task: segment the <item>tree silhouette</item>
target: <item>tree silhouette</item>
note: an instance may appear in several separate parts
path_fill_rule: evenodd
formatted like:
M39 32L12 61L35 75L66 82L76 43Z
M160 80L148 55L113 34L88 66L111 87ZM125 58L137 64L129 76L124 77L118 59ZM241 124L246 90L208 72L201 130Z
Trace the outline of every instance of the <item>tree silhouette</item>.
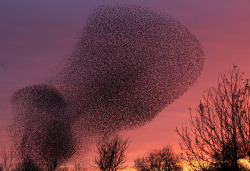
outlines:
M137 158L134 162L134 167L139 171L167 171L176 170L174 171L182 170L182 168L179 163L180 161L180 157L174 153L171 147L169 146L167 146L162 149L158 150L154 150L145 156L141 158Z
M104 139L98 142L97 145L97 150L98 157L96 157L94 161L97 166L99 170L104 171L115 171L119 169L124 169L125 167L123 166L126 161L125 156L125 152L128 146L128 139L124 140L120 137L119 136L115 136L115 137L108 139Z
M65 160L73 155L75 151L74 146L74 142L72 136L71 128L70 126L55 120L55 121L51 122L51 124L48 124L47 132L46 132L44 140L42 143L41 148L42 157L43 157L47 166L48 171L53 171L57 169Z
M218 80L218 86L209 90L203 97L197 109L197 114L193 117L190 113L190 120L191 124L190 129L184 126L180 132L177 128L177 131L181 138L180 145L184 153L186 159L193 168L198 167L199 169L206 170L209 168L214 168L211 170L219 170L225 168L231 168L231 170L240 170L241 168L238 160L250 156L250 101L250 88L248 84L248 80L241 79L243 75L235 65L233 70L229 72L229 77L221 74Z
M0 171L5 170L7 171L12 169L13 167L13 152L11 151L6 151L4 148L1 154L1 160L2 158L0 165Z
M18 171L42 171L41 167L40 169L39 167L32 159L28 157L24 157L22 160L22 161L17 167L15 170Z

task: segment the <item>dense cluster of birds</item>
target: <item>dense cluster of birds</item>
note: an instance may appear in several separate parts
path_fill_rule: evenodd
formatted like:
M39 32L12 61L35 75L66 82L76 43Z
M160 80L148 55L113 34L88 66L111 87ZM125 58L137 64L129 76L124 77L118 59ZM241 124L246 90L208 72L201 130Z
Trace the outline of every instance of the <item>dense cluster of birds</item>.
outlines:
M15 92L12 98L13 110L16 114L14 125L15 144L22 156L27 156L39 164L44 162L50 165L60 164L74 155L78 147L78 132L83 131L80 135L84 135L86 139L91 136L99 136L133 128L139 127L149 122L165 107L181 96L194 82L200 74L204 64L204 54L200 43L188 29L168 15L145 7L133 5L103 5L94 10L89 16L76 48L69 59L65 67L55 76L50 78L42 84L28 86Z

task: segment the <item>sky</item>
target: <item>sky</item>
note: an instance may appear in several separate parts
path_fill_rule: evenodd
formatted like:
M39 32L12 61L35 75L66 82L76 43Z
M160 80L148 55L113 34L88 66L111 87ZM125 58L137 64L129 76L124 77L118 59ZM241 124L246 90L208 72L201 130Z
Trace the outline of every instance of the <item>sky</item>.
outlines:
M0 7L0 120L0 150L4 148L9 148L11 143L8 133L8 126L11 121L12 117L10 106L10 98L13 92L28 85L40 83L58 70L71 54L78 40L81 31L84 26L88 14L97 6L103 4L117 3L138 4L144 6L148 6L170 15L175 19L179 21L191 31L202 44L206 60L204 68L200 77L195 83L186 93L158 114L152 122L140 128L121 132L124 137L129 139L129 147L127 151L127 161L129 165L132 165L134 159L156 148L160 148L166 145L172 145L176 152L180 151L178 144L180 138L176 132L176 127L181 128L182 125L189 125L189 107L195 114L195 108L199 103L205 91L211 87L216 85L220 73L228 73L233 68L233 64L239 67L241 71L245 72L244 78L250 78L250 1L246 0L213 0L209 1L183 0L133 0L121 1L93 0L51 1L47 0L39 1L24 0L24 1L13 0L11 1L2 1ZM87 163L93 160L94 153L90 152L89 157L85 162Z

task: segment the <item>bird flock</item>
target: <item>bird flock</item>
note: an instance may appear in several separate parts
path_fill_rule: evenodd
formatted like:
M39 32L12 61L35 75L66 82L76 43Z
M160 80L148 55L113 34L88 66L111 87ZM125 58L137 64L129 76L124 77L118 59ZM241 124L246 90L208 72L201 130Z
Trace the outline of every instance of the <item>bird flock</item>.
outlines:
M197 79L201 73L205 60L201 44L187 28L167 14L145 7L134 5L120 4L118 5L103 5L98 7L89 15L75 49L65 65L56 75L37 85L30 85L14 92L11 101L15 116L12 129L15 146L21 156L30 158L42 168L44 163L50 165L62 163L69 159L79 150L81 141L90 137L111 134L124 130L134 129L142 126L149 122L164 108L180 97Z

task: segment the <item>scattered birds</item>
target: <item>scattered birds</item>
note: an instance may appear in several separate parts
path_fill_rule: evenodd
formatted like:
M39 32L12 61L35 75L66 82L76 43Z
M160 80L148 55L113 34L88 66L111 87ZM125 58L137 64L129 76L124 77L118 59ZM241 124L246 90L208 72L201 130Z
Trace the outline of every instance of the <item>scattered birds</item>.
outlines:
M180 97L197 79L201 73L205 60L201 44L187 28L167 14L145 7L134 5L104 5L98 7L90 14L77 45L64 68L54 77L49 78L41 85L31 85L15 92L12 98L12 107L16 115L13 129L16 147L21 155L30 157L41 167L50 161L62 163L73 156L78 149L78 134L87 138L93 136L100 136L114 133L121 130L133 129L144 125L149 122L164 108Z

